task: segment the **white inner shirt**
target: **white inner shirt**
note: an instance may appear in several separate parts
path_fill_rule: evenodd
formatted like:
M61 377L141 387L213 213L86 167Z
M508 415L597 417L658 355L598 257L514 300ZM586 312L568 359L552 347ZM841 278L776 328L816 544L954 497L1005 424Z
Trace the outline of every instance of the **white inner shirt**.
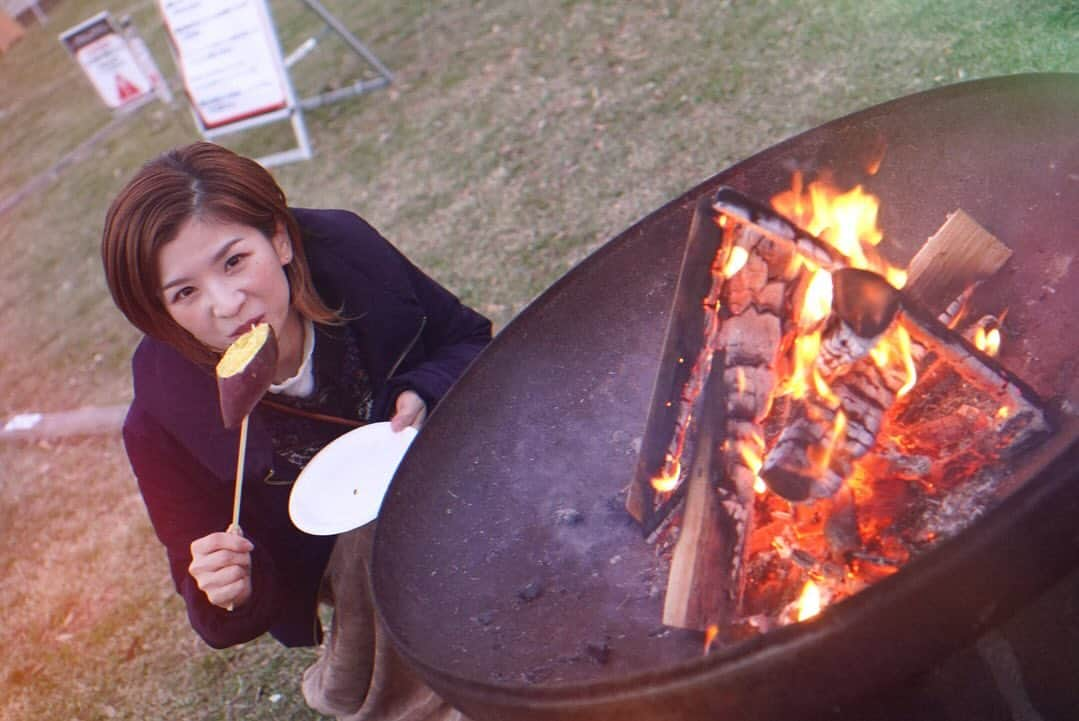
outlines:
M279 394L296 397L307 397L313 393L315 385L312 360L315 341L313 322L305 317L304 322L304 339L303 360L296 374L278 384L272 384L269 388L269 392Z

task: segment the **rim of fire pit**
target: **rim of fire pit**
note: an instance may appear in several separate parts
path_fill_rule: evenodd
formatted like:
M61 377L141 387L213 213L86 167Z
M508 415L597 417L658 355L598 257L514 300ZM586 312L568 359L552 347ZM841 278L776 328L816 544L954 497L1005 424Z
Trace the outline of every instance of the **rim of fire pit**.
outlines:
M844 152L891 141L888 131L930 115L938 124L953 103L985 112L970 117L972 133L986 133L985 143L1004 128L1041 128L1079 113L1079 74L1032 74L971 81L919 93L859 111L788 139L721 172L658 209L608 242L550 287L509 324L445 398L401 466L382 507L372 566L375 602L401 654L442 696L475 718L631 718L692 718L702 710L738 712L742 718L765 718L847 702L862 693L899 679L961 647L1079 561L1079 533L1067 519L1079 513L1079 483L1075 483L1079 452L1072 415L1055 413L1065 427L1044 445L1025 468L1044 467L1040 473L963 532L907 564L902 571L824 610L815 620L787 626L712 653L643 670L586 681L531 684L478 678L431 661L431 642L443 632L434 618L424 638L405 610L410 598L434 592L421 573L423 564L435 572L445 561L437 533L427 549L405 550L418 529L436 526L440 518L410 519L422 494L470 471L477 450L497 455L497 442L475 445L453 456L462 429L484 425L472 404L503 363L514 361L515 346L529 346L538 324L553 322L560 299L603 277L605 266L625 264L626 247L643 237L681 236L663 247L667 254L681 248L695 199L725 183L752 192L754 187L787 188L793 162L809 160L843 174L861 161ZM908 191L891 208L882 196L882 224L907 227L911 240L926 238L944 214L925 219L917 210L919 194ZM1007 194L999 178L981 179L964 167L955 172L940 158L947 184L988 209ZM1065 164L1079 159L1079 142L1070 138L1063 149L1050 147L1056 137L1020 139L1038 159L1061 153ZM639 281L644 293L661 295L662 316L667 313L674 280L669 260L656 279L620 278L619 282ZM1074 189L1066 186L1047 202L1050 226L1075 206ZM1071 404L1077 400L1074 378L1060 378L1042 393ZM917 213L918 223L896 222L903 213ZM992 228L1008 241L1015 228ZM980 158L963 158L961 164L977 166ZM913 254L912 246L896 249L899 256ZM649 329L663 324L649 315Z
M968 593L949 613L940 612L950 626L957 607L969 622L965 628L938 636L925 635L917 650L906 649L907 656L941 658L1009 615L1021 598L1017 590L1000 589L994 579L1012 571L1011 561L1001 562L1000 545L1018 538L1030 546L1075 544L1077 534L1068 524L1042 525L1036 520L1048 507L1063 503L1079 514L1079 487L1063 497L1055 490L1062 480L1078 482L1079 444L1074 441L1077 428L1072 424L1070 444L1060 435L1054 444L1059 454L1038 478L1009 497L1008 507L998 507L954 538L904 566L903 572L885 579L859 593L823 610L817 618L780 628L729 647L659 669L598 681L543 686L476 681L428 664L407 646L399 646L411 664L438 689L453 688L447 697L467 707L473 696L481 699L485 707L510 708L530 707L543 712L538 718L571 710L576 717L596 719L624 703L645 708L650 700L662 704L676 702L684 689L695 690L704 680L718 692L738 688L738 702L729 706L744 718L769 718L821 705L790 698L778 704L769 699L762 714L753 712L754 696L772 675L807 678L806 668L817 662L830 665L822 674L859 690L901 679L910 671L900 659L883 653L879 659L864 658L867 665L858 670L835 663L826 642L847 643L850 632L860 636L864 646L886 647L908 637L910 630L904 625L914 606L926 605L918 600L924 585L965 586ZM1068 557L1059 557L1021 582L1010 581L1010 585L1042 588L1077 562L1079 551L1073 547ZM979 578L968 573L972 559L984 568L983 588L977 588ZM1040 552L1016 548L1015 557L1031 559ZM882 616L894 619L894 631L878 627ZM858 694L838 693L831 701L838 704ZM851 677L868 674L872 680L862 685ZM669 718L652 712L644 718ZM929 609L915 609L915 615L923 615ZM980 607L973 614L967 603Z

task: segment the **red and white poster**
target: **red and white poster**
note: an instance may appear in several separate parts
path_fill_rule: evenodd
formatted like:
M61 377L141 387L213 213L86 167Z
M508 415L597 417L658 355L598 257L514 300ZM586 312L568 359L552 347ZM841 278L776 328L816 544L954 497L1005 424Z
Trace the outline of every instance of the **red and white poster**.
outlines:
M118 109L136 103L155 93L153 84L134 57L127 42L117 31L107 13L103 12L61 34L60 39L80 65L109 109Z
M287 107L289 103L286 77L280 50L264 0L158 0L189 99L197 117L205 128L216 128Z

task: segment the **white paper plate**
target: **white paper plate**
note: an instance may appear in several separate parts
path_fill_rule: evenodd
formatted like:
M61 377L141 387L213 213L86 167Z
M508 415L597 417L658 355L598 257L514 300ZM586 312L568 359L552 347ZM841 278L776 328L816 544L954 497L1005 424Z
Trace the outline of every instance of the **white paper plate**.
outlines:
M400 462L417 433L416 428L408 427L397 433L393 432L389 421L363 426L335 439L310 460L295 482L290 495L289 508L290 517L298 529L313 535L330 535L342 533L366 524L376 518L384 495Z

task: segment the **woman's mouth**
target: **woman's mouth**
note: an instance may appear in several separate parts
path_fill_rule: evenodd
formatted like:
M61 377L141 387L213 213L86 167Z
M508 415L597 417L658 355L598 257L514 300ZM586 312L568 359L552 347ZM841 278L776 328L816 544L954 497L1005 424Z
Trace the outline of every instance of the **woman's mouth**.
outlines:
M230 337L234 339L242 335L263 321L264 316L261 315L248 321L237 328L234 332L230 334Z

